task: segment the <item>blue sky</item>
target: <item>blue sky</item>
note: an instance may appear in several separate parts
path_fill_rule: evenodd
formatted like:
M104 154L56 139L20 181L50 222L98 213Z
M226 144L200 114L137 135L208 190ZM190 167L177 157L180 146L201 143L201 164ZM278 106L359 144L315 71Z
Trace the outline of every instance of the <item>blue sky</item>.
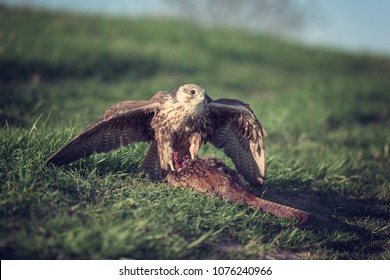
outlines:
M363 50L383 52L390 54L390 1L386 0L318 0L315 1L319 11L324 17L324 24L311 27L309 26L302 36L306 41L316 43L322 43L337 46L354 50Z
M364 51L390 54L390 0L299 0L302 2L314 3L322 19L320 23L316 23L307 27L297 39L315 45L328 45L338 48L342 48L354 51ZM125 15L164 14L169 14L169 8L164 0L145 0L141 1L135 0L0 0L0 2L19 5L26 5L42 7L55 10L72 10L84 12L101 13L113 15Z

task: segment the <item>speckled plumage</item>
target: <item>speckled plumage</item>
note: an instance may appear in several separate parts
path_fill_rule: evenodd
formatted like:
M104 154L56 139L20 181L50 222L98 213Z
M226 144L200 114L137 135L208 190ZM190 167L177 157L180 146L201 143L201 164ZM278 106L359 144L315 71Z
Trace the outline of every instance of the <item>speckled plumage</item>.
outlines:
M182 187L194 190L201 193L217 197L226 200L231 203L245 205L257 210L275 215L275 216L297 220L296 226L301 226L306 225L310 218L310 214L301 210L260 198L252 194L244 187L235 171L232 170L219 160L214 158L204 159L198 158L194 160L188 160L184 162L182 168L177 171L169 172L166 178L167 183L175 187Z
M213 101L199 85L193 84L186 84L171 92L159 92L148 101L126 101L113 105L104 115L101 119L91 124L73 138L47 160L47 164L61 165L67 164L96 152L106 152L140 141L152 143L140 168L155 179L162 179L169 171L174 171L173 153L177 152L180 157L188 156L192 159L195 159L202 144L208 141L216 147L222 149L233 161L238 171L252 186L261 186L264 182L266 173L265 152L263 140L266 136L266 132L256 118L249 106L238 100L230 99L221 99Z

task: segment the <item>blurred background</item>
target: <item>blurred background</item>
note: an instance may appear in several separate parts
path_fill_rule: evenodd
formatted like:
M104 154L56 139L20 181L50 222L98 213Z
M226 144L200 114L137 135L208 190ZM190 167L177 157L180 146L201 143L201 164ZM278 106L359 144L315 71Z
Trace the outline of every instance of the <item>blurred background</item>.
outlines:
M253 31L288 37L305 43L317 45L324 45L356 51L360 51L390 54L390 36L386 35L390 26L390 2L385 0L364 0L360 1L348 0L333 1L309 0L247 0L243 1L227 0L201 0L197 1L185 0L146 0L142 1L128 0L116 0L112 1L98 0L2 0L1 2L14 6L23 7L41 8L53 10L63 10L86 13L102 14L114 16L145 16L174 17L193 21L208 26L224 26L248 29Z
M3 97L0 101L0 122L21 126L30 125L41 114L52 114L61 123L65 118L73 122L81 114L87 122L98 118L108 105L127 99L146 99L159 90L169 90L185 83L194 82L203 85L208 91L212 98L225 97L239 98L248 103L268 117L271 123L283 125L291 117L272 114L272 110L280 110L279 105L290 114L295 114L294 110L285 108L285 95L305 94L305 103L324 102L313 98L323 95L325 100L334 100L338 104L343 104L340 93L348 92L348 97L356 103L356 89L349 89L353 85L360 90L368 85L386 88L377 90L383 94L388 91L387 86L380 86L377 80L387 73L390 50L390 36L386 36L389 23L390 2L382 0L365 1L273 0L247 0L243 1L227 0L146 0L142 1L122 0L109 1L97 0L2 0L0 23L0 76L3 87L0 92ZM362 112L362 118L387 118L390 113L378 98L374 102L372 89L366 89L365 93L370 101L363 106L354 106L351 111L368 111L372 103L381 108L378 117L365 116L373 113ZM332 113L328 107L322 118L312 121L314 128L323 123L333 123L335 118L347 118L339 109ZM335 87L331 88L332 84L342 83L348 89ZM362 78L359 85L356 79L358 73ZM87 105L94 100L95 106Z

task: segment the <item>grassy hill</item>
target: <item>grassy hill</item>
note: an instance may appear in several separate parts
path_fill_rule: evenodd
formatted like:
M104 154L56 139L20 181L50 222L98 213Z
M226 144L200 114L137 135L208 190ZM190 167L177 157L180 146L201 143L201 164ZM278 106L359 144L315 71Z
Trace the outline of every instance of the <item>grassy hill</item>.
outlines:
M390 132L390 59L303 46L241 31L200 28L184 22L150 18L142 19L112 18L7 8L0 5L0 252L1 258L54 259L116 259L120 258L197 259L215 258L385 259L390 259L390 165L389 154ZM136 173L147 148L147 144L136 144L105 155L96 155L62 168L44 168L45 159L86 125L100 117L112 104L123 100L148 99L158 90L168 90L190 82L204 86L212 98L231 97L249 103L267 131L268 179L263 189L254 191L265 198L299 208L312 213L313 221L307 228L295 229L292 222L181 189L174 189L163 183L155 183ZM231 164L222 152L207 145L201 152L201 156L216 155Z

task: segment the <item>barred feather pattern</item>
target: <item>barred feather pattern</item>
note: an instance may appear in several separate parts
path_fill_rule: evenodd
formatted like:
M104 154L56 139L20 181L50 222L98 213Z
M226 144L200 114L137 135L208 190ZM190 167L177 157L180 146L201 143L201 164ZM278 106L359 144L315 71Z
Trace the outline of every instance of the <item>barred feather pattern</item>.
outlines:
M127 145L132 143L141 141L146 142L151 142L154 138L154 134L150 127L144 124L150 123L154 113L155 108L157 108L159 103L154 101L125 101L114 105L106 112L102 118L92 123L74 137L50 157L45 164L53 164L58 166L70 163L81 158L86 157L94 153L106 153L110 151Z
M263 185L266 177L266 159L265 146L263 140L266 136L265 130L255 116L249 106L238 100L224 99L214 101L211 105L210 114L212 119L217 119L218 121L214 123L214 127L213 132L210 136L209 141L217 148L223 149L226 155L230 157L235 165L239 173L254 187L259 187Z

